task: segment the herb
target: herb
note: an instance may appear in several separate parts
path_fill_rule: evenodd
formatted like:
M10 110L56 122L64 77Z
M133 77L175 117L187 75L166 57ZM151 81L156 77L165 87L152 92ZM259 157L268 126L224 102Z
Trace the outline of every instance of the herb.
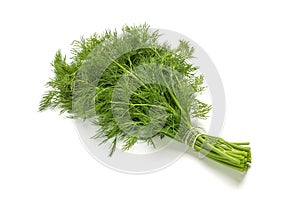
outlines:
M201 127L192 127L191 118L207 119L211 106L197 99L197 95L201 94L205 88L203 82L205 77L196 75L197 67L187 61L192 57L194 50L187 41L180 41L177 47L173 48L167 43L158 43L159 36L158 31L149 31L149 26L145 24L140 26L124 26L120 35L115 31L107 31L101 35L95 34L87 38L82 38L73 42L73 47L71 51L73 55L68 63L65 57L58 50L52 63L55 76L46 84L51 89L45 93L40 104L40 111L47 109L58 109L62 113L67 112L70 118L93 119L94 124L101 127L93 138L102 140L101 144L110 140L111 144L110 156L112 155L118 142L123 142L123 150L127 150L140 140L144 141L151 145L155 145L153 141L154 136L162 138L166 136L188 145L195 150L222 164L241 171L247 171L251 158L249 143L231 143L220 138L201 133Z

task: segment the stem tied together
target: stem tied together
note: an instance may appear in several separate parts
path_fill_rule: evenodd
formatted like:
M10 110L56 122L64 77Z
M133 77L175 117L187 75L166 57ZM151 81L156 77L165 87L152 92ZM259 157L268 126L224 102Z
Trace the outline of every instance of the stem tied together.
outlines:
M232 142L228 142L221 138L212 136L205 134L198 134L196 139L194 143L191 147L195 150L203 154L207 157L215 161L232 168L238 170L242 172L247 170L251 161L251 149L247 146L251 143L247 142L237 142L239 143Z

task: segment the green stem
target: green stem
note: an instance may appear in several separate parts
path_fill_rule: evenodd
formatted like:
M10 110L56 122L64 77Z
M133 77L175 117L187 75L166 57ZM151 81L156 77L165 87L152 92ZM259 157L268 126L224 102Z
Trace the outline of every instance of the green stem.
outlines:
M228 142L221 138L216 137L207 135L205 134L201 134L196 138L196 142L193 146L194 150L199 152L203 154L207 157L215 161L224 165L240 171L244 171L248 169L249 165L250 162L251 164L251 156L250 149L249 147L245 147L242 145L247 145L250 143L245 143L243 142L240 146L236 143L232 143Z

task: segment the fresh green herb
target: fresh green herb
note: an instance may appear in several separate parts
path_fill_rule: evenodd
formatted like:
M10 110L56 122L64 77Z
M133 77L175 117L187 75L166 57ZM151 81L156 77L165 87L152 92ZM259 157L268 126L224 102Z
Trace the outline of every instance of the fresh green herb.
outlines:
M122 35L114 31L107 31L101 35L95 34L88 38L82 38L73 42L72 55L70 62L58 50L52 63L55 76L46 85L51 89L43 96L40 106L40 111L47 109L58 109L62 113L67 112L70 118L93 119L95 125L101 127L93 138L102 140L101 143L111 141L110 155L112 155L118 142L123 142L123 150L128 150L139 140L145 141L154 146L153 138L158 137L162 138L166 136L188 145L195 150L222 164L241 171L247 171L251 158L249 143L231 143L220 138L201 133L201 127L192 127L191 118L207 119L211 106L197 99L197 95L201 94L204 90L204 77L196 73L197 67L187 61L193 56L194 50L187 41L180 41L177 47L173 48L167 43L161 44L158 40L160 36L157 31L150 31L148 24L134 27L125 26L122 30Z

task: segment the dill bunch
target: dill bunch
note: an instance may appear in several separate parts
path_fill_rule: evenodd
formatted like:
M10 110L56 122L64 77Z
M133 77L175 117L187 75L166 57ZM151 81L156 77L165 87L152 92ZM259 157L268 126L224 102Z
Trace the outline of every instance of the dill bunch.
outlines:
M247 170L251 161L251 155L249 143L234 143L228 142L221 138L208 135L201 132L201 127L192 127L191 118L207 119L212 106L198 100L197 96L205 90L204 77L196 73L198 67L189 62L193 55L194 50L187 41L180 40L177 47L172 48L167 42L163 43L159 42L159 31L150 31L148 24L137 26L124 26L120 35L117 31L106 30L102 35L94 34L88 38L73 41L72 56L69 63L59 50L52 63L54 70L54 77L46 84L50 89L44 94L40 104L39 110L52 109L58 109L62 113L68 113L69 118L93 119L93 123L100 127L93 138L103 142L111 141L110 157L115 150L118 142L123 142L123 150L128 150L138 141L144 141L151 145L155 146L153 137L169 137L179 142L184 143L207 157L227 166L240 171Z

